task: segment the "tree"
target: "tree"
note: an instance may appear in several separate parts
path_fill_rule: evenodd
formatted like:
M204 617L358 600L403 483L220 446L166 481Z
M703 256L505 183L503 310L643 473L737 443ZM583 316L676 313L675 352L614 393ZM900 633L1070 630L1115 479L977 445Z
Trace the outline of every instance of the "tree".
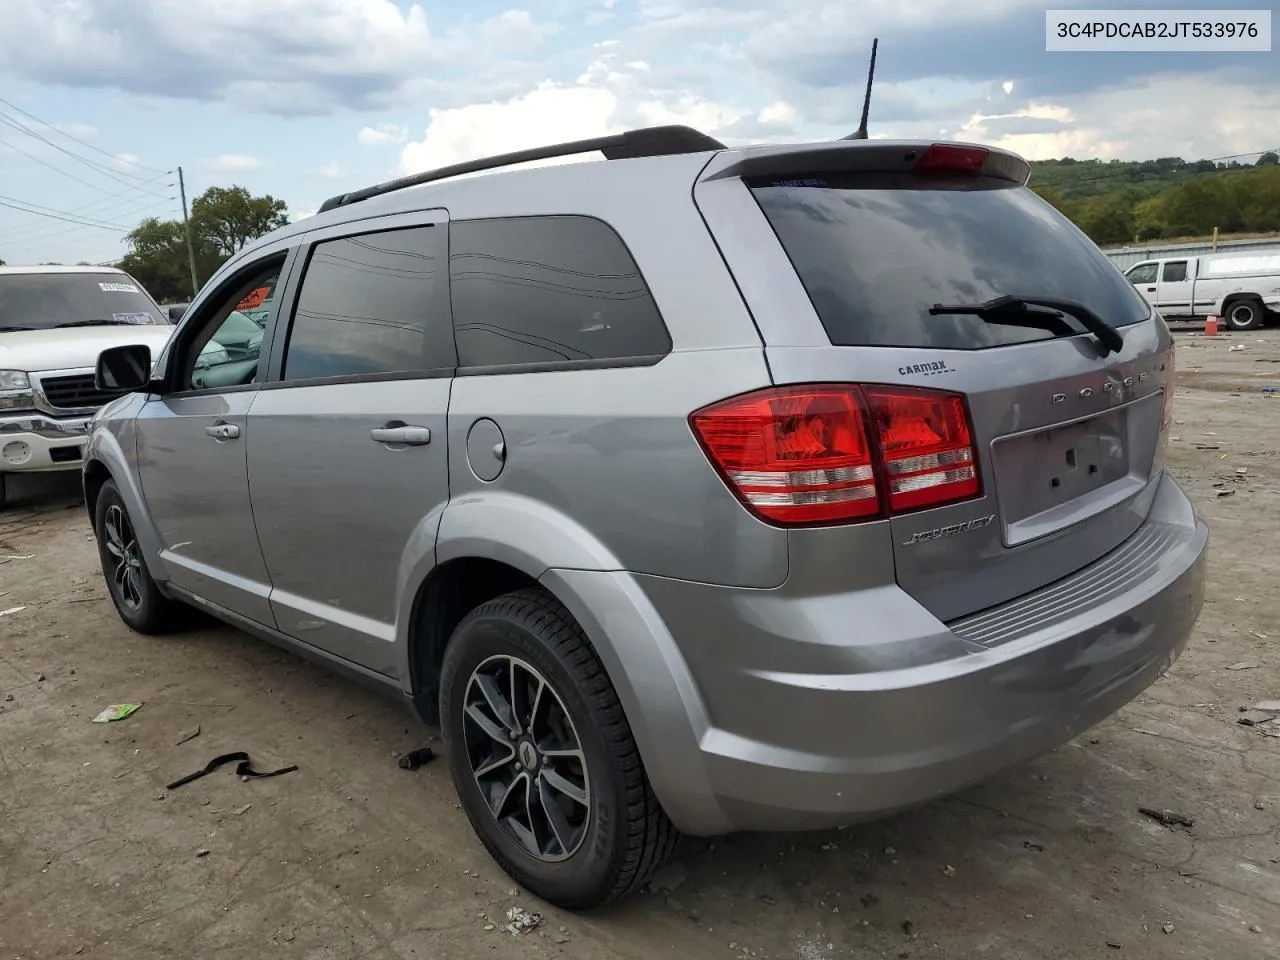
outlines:
M1269 151L1262 154L1256 162L1256 166L1260 167L1280 165L1280 155L1273 151Z
M288 223L286 203L269 195L254 197L244 187L234 186L229 188L211 187L193 201L191 216L193 232L210 245L225 259L239 251L246 243Z
M1091 198L1083 204L1076 219L1077 225L1097 244L1116 244L1128 242L1135 236L1134 205L1131 198L1124 194L1110 194Z
M226 260L249 242L288 222L285 203L269 195L255 197L241 186L211 187L193 201L191 217L192 246L195 254L197 282L207 280ZM185 229L181 221L148 218L126 236L130 252L117 264L136 278L160 301L189 300L193 295Z

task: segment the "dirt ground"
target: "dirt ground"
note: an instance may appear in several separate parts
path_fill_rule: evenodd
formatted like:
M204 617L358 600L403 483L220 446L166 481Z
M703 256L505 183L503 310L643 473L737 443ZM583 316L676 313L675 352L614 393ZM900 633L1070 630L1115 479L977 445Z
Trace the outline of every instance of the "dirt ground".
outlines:
M212 623L167 640L135 636L120 623L105 597L74 475L20 487L18 506L0 516L0 611L23 608L0 617L0 958L451 958L919 958L1280 958L1280 740L1238 723L1239 708L1280 696L1280 599L1276 562L1280 525L1280 399L1262 389L1280 386L1280 330L1212 339L1180 333L1179 382L1169 462L1214 530L1208 603L1186 655L1146 695L1085 737L965 793L882 823L822 834L686 840L662 888L589 916L566 915L517 891L473 838L440 760L414 773L397 769L396 756L428 737L395 701ZM296 763L299 771L272 779L241 781L229 768L172 792L165 783L235 749L248 751L261 770ZM516 904L544 913L544 926L519 938L504 931L505 911ZM89 723L106 703L144 701L136 715L106 726ZM1172 809L1195 819L1192 829L1164 827L1138 812L1140 806Z

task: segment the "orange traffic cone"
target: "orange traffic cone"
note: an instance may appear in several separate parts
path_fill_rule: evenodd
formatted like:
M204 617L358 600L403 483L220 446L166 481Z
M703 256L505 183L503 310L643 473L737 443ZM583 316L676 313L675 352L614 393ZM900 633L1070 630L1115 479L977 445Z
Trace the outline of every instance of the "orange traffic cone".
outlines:
M1204 329L1204 336L1218 336L1219 317L1215 315L1211 315L1207 317Z

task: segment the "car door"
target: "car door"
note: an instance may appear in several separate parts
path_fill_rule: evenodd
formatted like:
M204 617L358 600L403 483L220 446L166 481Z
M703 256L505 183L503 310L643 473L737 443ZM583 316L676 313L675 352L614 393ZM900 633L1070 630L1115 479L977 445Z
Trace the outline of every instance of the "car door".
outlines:
M432 553L440 513L449 498L446 417L456 354L448 305L446 216L420 213L324 230L309 236L290 319L273 343L271 372L249 415L248 471L259 540L272 585L271 606L281 632L383 675L393 675L397 587L402 557L417 544Z
M140 479L147 505L162 539L162 556L174 586L234 613L270 626L275 625L269 602L270 582L260 549L249 496L246 453L247 415L262 384L266 363L262 336L243 337L246 320L236 309L247 294L266 283L275 285L285 277L292 262L285 246L240 268L195 302L161 358L157 373L164 385L161 393L143 406L136 421Z
M1192 292L1193 282L1187 259L1164 261L1161 265L1156 297L1156 307L1164 315L1169 317L1190 316L1194 313L1192 306Z
M1160 266L1158 260L1136 264L1126 272L1126 277L1147 302L1155 307L1158 290L1158 281Z

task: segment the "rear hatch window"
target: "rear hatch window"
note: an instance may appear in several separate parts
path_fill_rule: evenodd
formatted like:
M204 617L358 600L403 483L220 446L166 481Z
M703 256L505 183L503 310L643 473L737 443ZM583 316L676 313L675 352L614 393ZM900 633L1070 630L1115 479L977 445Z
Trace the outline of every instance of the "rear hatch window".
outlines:
M974 304L1008 295L1070 299L1085 305L1114 328L1138 323L1150 317L1150 308L1093 243L1032 190L997 179L926 181L898 174L855 173L791 179L772 178L748 184L792 262L833 345L961 349L981 349L1053 338L1054 331L988 322L970 315L929 315L935 304ZM1073 316L1064 318L1072 333L1087 331Z

